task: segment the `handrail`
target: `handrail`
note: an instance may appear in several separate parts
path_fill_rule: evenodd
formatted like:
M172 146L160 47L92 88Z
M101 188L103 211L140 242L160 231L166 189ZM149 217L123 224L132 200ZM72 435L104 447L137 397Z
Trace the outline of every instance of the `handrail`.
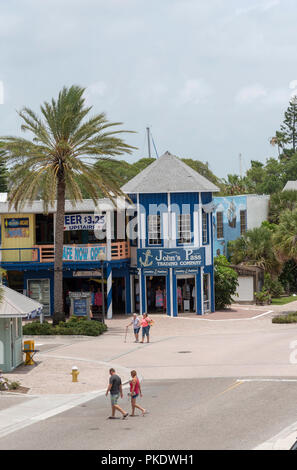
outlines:
M54 262L54 244L50 245L35 245L31 247L23 248L0 248L0 261L20 262L25 261L30 261L39 263ZM126 259L130 257L130 245L126 240L121 242L111 242L111 259L114 260ZM18 251L18 259L3 260L2 252L6 252L7 251L9 252L14 251ZM32 255L30 260L22 260L22 250L31 251ZM72 244L69 246L78 247L91 247L95 244ZM106 244L98 244L98 246L102 246L106 247Z

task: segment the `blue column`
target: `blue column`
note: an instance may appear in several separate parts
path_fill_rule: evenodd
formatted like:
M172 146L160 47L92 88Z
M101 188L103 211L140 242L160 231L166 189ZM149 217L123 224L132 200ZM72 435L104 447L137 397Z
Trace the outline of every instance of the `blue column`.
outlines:
M200 269L199 267L198 272L196 275L196 312L198 315L202 315L202 303L203 299L201 297L201 284L202 280L201 275L201 267Z
M172 279L171 283L172 295L172 312L174 317L177 317L178 315L178 311L177 292L177 280L175 272L175 271L172 267Z
M126 304L125 306L126 310L126 314L128 314L132 313L131 306L131 289L130 274L128 270L125 273L125 294Z
M171 294L170 277L170 268L166 277L166 307L167 315L170 316L171 314Z
M211 305L210 303L211 308L211 312L214 312L215 310L215 297L214 280L214 269L213 264L210 271L210 289Z
M147 311L146 304L147 304L146 299L146 277L143 273L143 270L141 270L141 293L142 291L141 298L141 303L142 307L141 313L145 313Z

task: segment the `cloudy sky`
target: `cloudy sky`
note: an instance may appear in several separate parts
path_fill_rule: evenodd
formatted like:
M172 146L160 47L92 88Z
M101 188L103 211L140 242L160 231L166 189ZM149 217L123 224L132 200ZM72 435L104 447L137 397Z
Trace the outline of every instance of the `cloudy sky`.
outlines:
M159 156L167 150L176 155L208 162L212 171L222 178L229 173L239 173L239 152L243 157L243 170L248 169L251 159L265 160L278 153L269 145L269 139L279 127L290 97L297 89L297 32L297 0L37 0L0 0L1 9L0 22L0 135L20 135L20 120L16 112L26 105L37 111L42 102L56 96L62 87L76 84L86 87L86 97L95 112L105 111L109 120L124 122L123 128L138 132L127 136L126 141L139 149L126 159L130 162L147 155L145 128L150 125Z

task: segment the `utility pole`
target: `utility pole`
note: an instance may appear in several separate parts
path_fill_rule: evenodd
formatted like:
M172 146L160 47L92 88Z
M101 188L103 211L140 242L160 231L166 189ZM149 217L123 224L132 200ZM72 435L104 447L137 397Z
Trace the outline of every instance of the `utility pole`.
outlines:
M243 154L239 153L239 161L240 173L240 177L242 180L242 155Z
M151 158L151 154L150 139L150 128L148 127L146 128L147 132L148 148L148 154L149 158Z

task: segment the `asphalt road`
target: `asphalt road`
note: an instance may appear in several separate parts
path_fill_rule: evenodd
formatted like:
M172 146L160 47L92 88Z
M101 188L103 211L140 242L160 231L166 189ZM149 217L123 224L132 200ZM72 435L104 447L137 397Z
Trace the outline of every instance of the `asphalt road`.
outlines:
M110 414L110 399L102 396L77 407L8 435L0 439L0 450L75 450L98 450L103 449L118 450L128 450L141 449L145 450L194 449L200 450L205 449L251 449L278 433L297 419L297 381L286 381L283 377L278 381L262 381L260 377L250 382L240 382L236 378L208 378L179 380L145 381L143 385L143 396L140 403L151 412L144 417L140 416L114 420L106 419ZM124 399L120 401L121 406L130 412L126 389Z

